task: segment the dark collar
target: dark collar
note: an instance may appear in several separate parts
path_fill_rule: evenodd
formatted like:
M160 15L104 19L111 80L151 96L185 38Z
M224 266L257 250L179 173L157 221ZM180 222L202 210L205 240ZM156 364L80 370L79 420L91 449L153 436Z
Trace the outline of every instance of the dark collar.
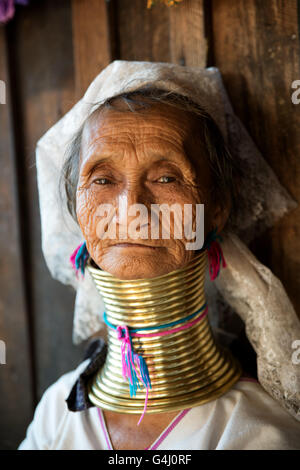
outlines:
M66 401L69 411L81 411L89 408L95 406L88 398L88 383L93 375L94 375L105 362L107 351L107 346L102 338L97 338L90 343L85 354L84 360L89 358L90 361L85 369L81 373L73 386L69 395Z

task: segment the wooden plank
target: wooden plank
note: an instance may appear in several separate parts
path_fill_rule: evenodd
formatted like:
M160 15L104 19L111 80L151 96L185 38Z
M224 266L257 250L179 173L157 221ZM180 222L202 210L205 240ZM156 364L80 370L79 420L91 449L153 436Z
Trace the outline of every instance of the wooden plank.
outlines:
M79 100L91 82L113 59L113 50L111 42L110 24L111 18L109 4L104 0L72 0L72 20L73 42L75 69L75 96Z
M284 186L296 200L300 201L300 186L299 182L300 166L300 105L293 104L291 100L291 85L294 80L299 79L300 61L298 18L300 13L298 9L296 0L285 2L277 0L267 0L263 2L254 2L250 0L236 0L230 1L212 0L212 23L215 64L222 72L225 84L237 113L244 123L258 146ZM296 311L300 313L300 206L277 223L275 227L254 243L252 247L256 253L273 271L282 281L295 307Z
M205 67L207 63L207 45L205 25L204 0L184 0L182 3L169 7L170 23L170 61L180 65L193 66L200 66Z
M169 62L192 66L206 66L207 46L205 35L204 14L203 0L185 0L181 3L170 7L163 4L157 4L146 10L145 4L137 0L124 0L118 4L118 19L117 23L120 45L120 58L126 60Z
M122 0L118 5L118 11L116 27L118 32L119 40L119 58L123 60L152 61L170 62L169 22L169 8L165 5L156 5L150 9L146 9L146 2L139 0Z
M0 209L2 215L0 225L0 278L1 282L0 323L0 340L4 342L5 346L6 357L0 359L0 414L1 418L0 433L0 449L15 449L22 439L33 411L33 404L29 330L28 329L27 316L21 253L17 180L15 161L11 92L7 60L6 31L4 27L0 27L0 79L6 83L6 104L0 104L0 157L1 161L0 184Z
M16 107L18 111L16 128L18 132L16 136L19 173L22 175L23 197L22 213L25 220L23 237L26 250L26 262L29 291L30 310L34 325L37 399L39 399L46 388L65 372L74 368L82 358L82 350L72 344L72 327L75 293L71 287L67 287L52 279L44 260L41 248L40 218L35 163L35 147L38 139L63 115L75 104L74 96L72 34L70 1L62 0L53 6L52 0L46 0L42 2L33 2L27 7L19 11L14 20L10 24L10 43Z

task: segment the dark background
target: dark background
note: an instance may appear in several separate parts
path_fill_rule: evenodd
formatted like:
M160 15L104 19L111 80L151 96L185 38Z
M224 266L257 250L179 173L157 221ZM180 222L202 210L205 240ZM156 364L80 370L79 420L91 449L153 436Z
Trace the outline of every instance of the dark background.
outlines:
M72 369L82 360L82 347L72 346L72 324L74 291L51 279L41 252L40 223L34 151L37 140L80 99L90 82L107 64L116 59L174 62L182 65L219 67L234 108L282 184L296 200L300 201L299 169L300 145L300 105L291 104L292 82L300 79L300 49L299 34L300 2L295 0L185 0L174 8L159 4L148 10L146 0L31 0L29 6L17 7L15 17L5 26L0 26L0 78L7 84L7 105L0 105L0 202L1 208L0 237L0 271L1 289L0 312L0 339L5 341L7 350L6 365L0 365L0 449L15 449L23 439L35 407L45 389L63 373ZM296 309L300 314L300 207L286 216L250 246L256 256L281 279Z

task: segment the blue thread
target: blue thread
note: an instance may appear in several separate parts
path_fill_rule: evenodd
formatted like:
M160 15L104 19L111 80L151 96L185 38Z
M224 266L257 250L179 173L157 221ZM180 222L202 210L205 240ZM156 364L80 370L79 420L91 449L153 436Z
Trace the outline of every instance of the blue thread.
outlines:
M195 252L201 252L205 250L209 250L210 246L212 242L218 240L222 242L223 240L220 234L219 236L217 233L218 228L216 227L210 231L207 236L202 248L198 250L195 250Z
M143 383L146 387L152 389L152 386L149 372L147 364L143 356L137 354L133 352L133 348L131 334L138 331L144 331L149 330L166 328L174 326L189 320L205 309L207 304L206 305L206 301L203 306L195 312L182 319L159 326L134 329L128 328L129 338L131 345L131 355L132 363L130 359L128 349L125 355L125 360L127 365L130 369L131 375L131 381L128 377L129 383L129 387L130 397L136 396L137 389L141 390L142 388L140 385L139 380L135 371L131 364L137 360L139 365L141 376ZM106 324L111 328L115 330L118 328L107 320L107 316L105 311L103 317ZM125 332L122 328L122 338L125 334Z
M131 381L128 377L129 383L129 389L131 397L136 395L137 387L140 391L142 388L140 384L138 377L132 365L136 360L140 368L141 376L143 383L143 387L145 383L146 388L150 387L152 389L151 381L147 365L145 360L142 356L135 353L133 351L132 339L130 335L129 328L128 328L130 344L131 344L131 362L130 359L130 354L127 349L125 356L125 360L127 365L130 369L131 373ZM122 334L121 338L125 336L125 332L122 328ZM108 321L106 316L107 323ZM105 317L106 315L104 311ZM111 326L114 327L114 325Z
M142 377L143 380L146 385L146 387L152 389L151 380L149 374L148 368L144 358L142 357L144 356L137 356L138 360L139 358L140 369Z
M156 329L161 329L170 327L175 326L191 319L199 313L206 308L207 304L206 301L201 308L195 312L182 319L172 322L158 326L154 326L142 328L137 328L135 329L127 327L130 333L134 333L140 331L144 331ZM103 314L104 322L111 328L116 330L117 326L114 325L108 321L107 316L105 311Z
M85 267L89 254L86 246L86 242L84 241L81 246L76 255L75 262L76 269L78 270L80 269L82 274L84 274Z

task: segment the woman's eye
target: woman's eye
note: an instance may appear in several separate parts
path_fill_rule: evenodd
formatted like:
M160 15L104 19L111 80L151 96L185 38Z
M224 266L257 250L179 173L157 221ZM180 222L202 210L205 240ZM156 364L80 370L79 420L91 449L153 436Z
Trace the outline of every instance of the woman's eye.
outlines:
M175 177L165 176L160 177L157 181L157 182L162 183L169 183L175 181Z
M109 179L105 178L99 178L95 180L94 179L94 183L101 185L104 185L109 184L112 182Z

